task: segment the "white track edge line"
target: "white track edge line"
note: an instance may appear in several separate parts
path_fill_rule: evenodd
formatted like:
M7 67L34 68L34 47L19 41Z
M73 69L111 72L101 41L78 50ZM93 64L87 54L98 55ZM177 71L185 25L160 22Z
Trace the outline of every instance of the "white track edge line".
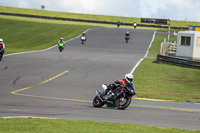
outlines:
M155 30L151 41L148 48L146 53L144 57L139 60L138 62L133 68L130 73L133 74L136 69L144 58L146 58L149 52L149 48L150 49L155 38L156 32Z

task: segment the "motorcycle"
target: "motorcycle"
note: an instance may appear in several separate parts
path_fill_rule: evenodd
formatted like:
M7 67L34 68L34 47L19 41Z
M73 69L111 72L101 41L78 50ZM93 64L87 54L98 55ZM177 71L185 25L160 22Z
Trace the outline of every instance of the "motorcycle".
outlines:
M65 45L64 42L59 42L58 47L60 52L62 52L64 48Z
M124 86L118 85L115 89L107 90L108 88L108 86L104 84L102 84L102 89L104 90L103 92L99 92L99 90L96 91L96 95L94 99L93 100L93 106L97 108L99 108L103 106L105 104L109 107L116 107L120 110L124 110L125 109L130 105L132 97L135 94L133 86L128 83Z
M1 45L0 43L0 62L2 60L4 52L3 47L2 43Z
M125 38L126 43L128 43L130 38L131 37L126 35Z
M81 40L82 44L85 44L86 40L86 37L85 36L81 36Z

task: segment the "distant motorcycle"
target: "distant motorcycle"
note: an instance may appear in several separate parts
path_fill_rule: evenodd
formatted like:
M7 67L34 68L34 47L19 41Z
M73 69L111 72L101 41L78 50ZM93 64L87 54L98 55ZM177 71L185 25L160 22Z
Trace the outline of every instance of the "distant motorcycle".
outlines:
M80 40L81 38L81 43L84 44L86 43L86 37L85 36L81 36Z
M4 52L3 47L2 43L1 45L0 43L0 62L2 60Z
M64 42L59 42L58 45L59 51L62 52L64 48L65 45Z
M125 39L126 43L128 43L130 39L130 36L127 36L126 34Z
M96 95L94 99L93 100L93 106L99 108L103 106L104 104L108 104L106 105L112 107L117 107L118 109L123 110L125 109L130 105L132 97L135 93L134 92L134 88L129 84L131 83L127 84L125 85L127 86L120 86L120 85L116 88L107 92L108 93L104 94L107 89L107 85L103 84L102 87L102 89L105 91L102 93L97 90L96 93Z
M120 21L117 22L117 26L119 29L120 25Z

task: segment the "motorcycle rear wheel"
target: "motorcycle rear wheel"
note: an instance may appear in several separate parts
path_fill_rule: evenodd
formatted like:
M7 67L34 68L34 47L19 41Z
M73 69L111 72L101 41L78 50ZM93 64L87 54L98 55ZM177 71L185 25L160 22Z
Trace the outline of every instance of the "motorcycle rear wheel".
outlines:
M103 106L105 104L98 98L100 97L96 96L93 101L93 106L99 108Z
M127 96L117 99L117 108L121 110L124 110L125 109L130 105L131 101L131 96Z

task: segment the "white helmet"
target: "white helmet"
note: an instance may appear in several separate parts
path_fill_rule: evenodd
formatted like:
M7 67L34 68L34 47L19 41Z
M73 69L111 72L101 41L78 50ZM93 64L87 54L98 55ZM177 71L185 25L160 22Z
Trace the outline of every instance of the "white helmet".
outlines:
M134 78L132 74L129 73L125 75L125 78L128 83L131 83L132 82Z
M3 40L4 39L0 38L0 42L3 42Z
M128 34L129 34L129 31L125 32Z

